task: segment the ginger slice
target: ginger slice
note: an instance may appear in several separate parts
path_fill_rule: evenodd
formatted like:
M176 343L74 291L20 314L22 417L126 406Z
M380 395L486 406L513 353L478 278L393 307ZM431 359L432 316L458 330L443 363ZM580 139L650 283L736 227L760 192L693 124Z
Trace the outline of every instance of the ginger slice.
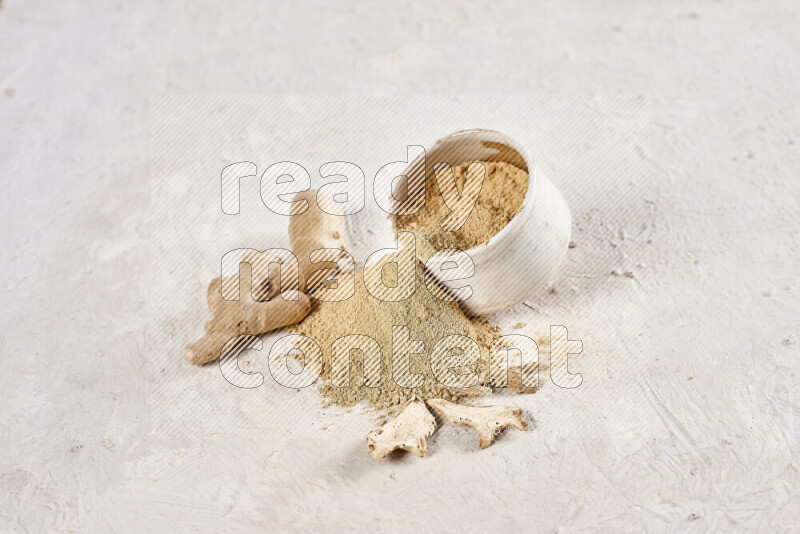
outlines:
M482 450L492 444L502 430L509 426L522 430L527 430L529 424L523 419L522 409L505 406L469 406L452 403L443 399L432 399L427 401L428 405L451 422L472 427L480 437L479 446Z
M396 418L381 427L370 432L367 437L366 441L373 458L380 460L393 451L399 449L405 450L419 457L424 457L426 452L426 438L430 436L436 427L436 420L426 407L424 402L418 399L413 399Z

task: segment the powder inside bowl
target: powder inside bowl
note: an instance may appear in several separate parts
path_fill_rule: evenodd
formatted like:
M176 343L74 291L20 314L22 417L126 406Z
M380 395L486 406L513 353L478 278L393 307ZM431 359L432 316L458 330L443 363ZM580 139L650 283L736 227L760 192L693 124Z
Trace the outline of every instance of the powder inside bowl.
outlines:
M529 176L527 172L509 163L503 162L481 162L485 165L486 173L480 194L473 210L464 224L457 230L450 232L444 231L439 224L452 211L445 203L440 191L436 177L432 177L427 181L425 194L426 198L425 206L415 214L396 217L395 230L410 231L416 235L418 256L424 259L430 256L433 251L451 248L467 250L486 243L509 223L520 210L528 187ZM463 193L469 162L452 168L458 190Z

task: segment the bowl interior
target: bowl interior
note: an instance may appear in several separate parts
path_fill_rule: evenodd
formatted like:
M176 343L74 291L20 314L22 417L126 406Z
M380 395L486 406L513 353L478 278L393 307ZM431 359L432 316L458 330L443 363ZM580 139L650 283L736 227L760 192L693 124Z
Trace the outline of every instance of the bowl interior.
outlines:
M508 234L526 218L530 211L530 200L534 186L535 176L531 171L532 163L525 149L511 137L496 131L475 129L457 132L436 141L432 147L426 149L425 158L418 158L411 162L402 176L398 177L392 186L392 193L395 217L413 213L420 209L420 200L424 203L424 190L426 182L433 177L436 163L446 163L453 167L474 161L507 162L529 173L528 189L520 211L508 225L486 243L470 250L471 253L484 249L503 236ZM436 187L435 182L431 181L431 186Z

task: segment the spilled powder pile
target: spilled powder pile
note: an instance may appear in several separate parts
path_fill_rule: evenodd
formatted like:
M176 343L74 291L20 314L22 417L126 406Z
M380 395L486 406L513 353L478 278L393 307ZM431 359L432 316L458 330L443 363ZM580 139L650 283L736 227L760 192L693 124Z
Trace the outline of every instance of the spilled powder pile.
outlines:
M415 214L398 217L395 223L395 229L414 232L417 238L418 255L423 258L429 257L432 251L453 248L467 250L486 243L509 223L520 210L528 185L529 177L527 172L507 162L481 162L485 164L486 172L481 191L473 210L462 227L452 232L443 231L439 223L452 211L444 202L435 176L430 178L426 186L426 202L424 208ZM469 162L452 168L458 190L463 193Z
M431 368L430 355L435 344L443 338L456 334L465 336L477 342L481 352L479 363L469 366L462 366L455 373L478 372L484 384L488 371L489 345L500 335L500 329L481 319L467 317L456 302L445 302L433 295L426 285L423 263L415 260L416 292L406 300L395 302L380 300L370 294L363 281L364 272L360 267L356 272L355 295L346 300L335 302L313 300L311 313L300 323L289 327L290 332L307 336L314 340L323 352L321 392L328 404L351 406L364 402L380 410L404 404L415 397L425 400L439 398L455 401L465 397L491 393L491 389L479 385L468 389L448 389L437 380ZM426 186L426 205L419 213L397 218L395 225L396 230L412 231L416 237L416 256L425 261L436 249L455 248L466 250L485 243L506 226L520 210L528 185L528 173L506 162L484 162L486 172L481 191L468 218L462 227L450 233L442 229L440 223L451 211L444 201L434 178ZM331 346L337 339L353 334L367 335L376 340L381 348L380 387L369 387L364 380L364 354L360 351L351 351L348 387L335 387L331 380ZM410 355L410 373L424 376L422 386L406 388L396 383L392 367L392 326L408 326L411 340L424 341L424 352ZM452 169L458 190L463 192L469 164L463 164ZM383 272L383 278L387 286L393 286L392 276L398 275L391 262ZM509 384L513 390L523 392L518 373L509 372ZM402 374L397 381L404 383Z
M425 284L422 263L416 262L416 292L407 300L396 302L384 302L370 295L363 282L363 271L359 268L356 272L355 295L346 300L335 302L314 301L309 315L300 323L289 327L290 332L305 335L313 339L323 351L322 385L319 390L327 399L326 404L349 406L364 402L380 410L408 402L415 396L424 400L435 398L457 400L465 396L486 393L485 388L476 387L471 391L449 390L435 379L430 363L430 353L437 341L449 335L460 334L475 340L481 348L481 359L477 365L463 367L456 372L484 371L488 364L490 342L500 335L499 329L482 320L470 320L456 303L442 301L432 295ZM369 387L363 383L363 354L359 351L351 351L349 387L336 388L330 383L331 361L331 345L339 338L352 334L368 335L377 341L381 348L381 387ZM405 388L394 382L392 375L392 325L408 326L411 340L421 340L425 343L423 354L410 354L410 372L424 376L424 383L421 387ZM384 272L387 285L392 285L388 275L391 269L387 268Z

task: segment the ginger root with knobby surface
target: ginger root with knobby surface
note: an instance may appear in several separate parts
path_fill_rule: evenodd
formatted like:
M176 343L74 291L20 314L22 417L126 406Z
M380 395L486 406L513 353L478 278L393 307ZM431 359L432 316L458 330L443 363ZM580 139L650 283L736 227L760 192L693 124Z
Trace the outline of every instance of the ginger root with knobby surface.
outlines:
M333 197L324 192L313 188L295 195L293 201L306 200L309 206L304 213L291 216L288 229L291 248L298 260L300 273L300 290L310 293L336 273L324 267L335 268L340 261L351 259L345 249L347 248L346 221ZM313 259L317 262L312 264L311 257L312 251L325 250L317 253ZM321 210L321 205L326 211Z
M310 302L308 296L295 290L290 290L263 302L253 299L251 292L251 276L241 276L240 300L228 301L223 299L221 293L221 278L216 278L210 284L207 297L208 305L214 316L205 326L206 332L205 336L187 347L185 357L189 363L199 365L212 361L218 358L223 347L233 337L244 334L259 335L300 321L310 312ZM260 285L261 292L255 293L266 296L275 291L276 284L271 284L268 290ZM298 300L284 300L284 295L288 298L296 295Z
M286 280L281 280L277 268L270 272L264 267L272 261L282 262L270 256L248 254L242 259L251 265L251 271L260 275L240 276L239 300L231 301L224 300L221 295L222 279L216 278L210 284L207 296L208 305L214 316L205 326L206 332L204 337L187 347L185 355L188 362L197 365L209 362L218 358L225 343L235 336L245 334L258 335L299 322L308 315L310 308L309 296L297 290L291 265L284 265ZM304 213L292 216L289 223L289 236L292 249L299 262L299 285L301 291L311 292L333 276L341 266L338 262L352 258L346 252L346 223L344 217L330 214L341 213L332 197L323 192L312 189L295 195L294 200L306 199L308 207ZM320 249L329 249L321 253L315 253L313 259L318 263L312 263L312 253ZM225 284L236 283L236 279L225 277ZM296 296L296 300L285 300ZM322 211L320 204L328 211Z

